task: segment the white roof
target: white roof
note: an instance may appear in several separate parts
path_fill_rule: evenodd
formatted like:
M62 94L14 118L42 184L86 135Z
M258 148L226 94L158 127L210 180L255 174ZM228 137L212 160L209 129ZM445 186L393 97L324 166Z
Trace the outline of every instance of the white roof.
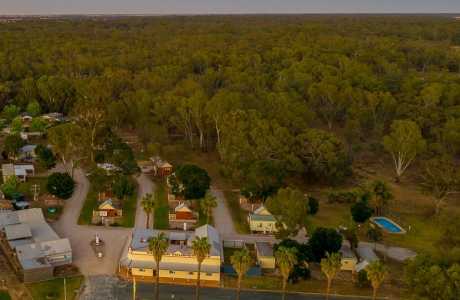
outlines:
M16 176L26 176L28 171L34 172L34 166L31 164L27 164L29 165L14 165L14 171Z
M26 145L19 149L21 150L18 150L22 153L34 152L37 146L38 145Z

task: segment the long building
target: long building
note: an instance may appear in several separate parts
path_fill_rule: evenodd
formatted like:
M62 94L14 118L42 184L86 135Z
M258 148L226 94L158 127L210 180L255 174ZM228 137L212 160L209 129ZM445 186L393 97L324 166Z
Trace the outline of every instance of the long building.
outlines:
M72 263L72 252L69 240L58 236L45 220L41 208L34 208L16 211L0 211L0 246L20 278L25 282L35 282L53 278L55 267L70 264Z
M169 245L166 254L161 258L159 276L161 282L188 284L196 283L198 272L198 263L191 246L193 241L196 237L207 237L211 248L209 256L202 262L200 282L205 285L216 286L220 283L220 274L221 264L223 260L223 250L221 241L218 233L216 229L209 225L204 225L196 228L194 232L178 231L170 231L166 233ZM135 277L140 280L146 280L151 281L156 275L156 265L151 252L149 251L148 242L150 238L158 235L160 231L145 229L135 229L132 235L131 240L120 261L119 266L119 275L126 278L131 278Z

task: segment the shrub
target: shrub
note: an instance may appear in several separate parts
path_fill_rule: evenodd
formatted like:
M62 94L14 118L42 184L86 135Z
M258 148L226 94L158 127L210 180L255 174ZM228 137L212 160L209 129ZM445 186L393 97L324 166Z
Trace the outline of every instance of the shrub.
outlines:
M373 209L369 206L367 201L363 200L362 200L352 205L350 209L353 220L358 223L363 223L367 221L371 216L373 213Z
M370 241L374 242L374 243L382 240L383 236L382 232L380 228L375 226L370 226L367 232L367 237L368 237Z
M311 215L316 215L319 209L319 201L315 198L310 196L309 198L308 196L308 202L309 214Z
M368 279L366 270L362 270L357 273L356 287L357 286L361 288L364 288L372 286L371 285L369 279Z
M314 260L318 262L325 257L327 251L329 253L334 253L339 251L342 245L342 235L335 230L336 229L330 228L319 227L315 229L309 241L309 244L314 257Z
M54 173L49 176L46 187L49 193L63 199L68 199L73 194L75 183L71 176L66 173Z
M206 170L194 165L181 165L176 169L175 174L176 178L183 186L182 192L185 199L200 199L204 197L206 193L210 186L211 180Z
M308 266L308 262L313 261L313 257L310 245L306 243L302 244L294 240L288 239L284 239L279 243L274 245L274 252L281 246L289 248L294 248L297 250L296 254L297 258L297 262L294 267L289 277L289 281L292 283L296 283L302 280L306 280L310 278L310 270Z
M17 193L17 190L19 182L15 176L10 176L4 184L2 184L0 188L4 195L6 199L13 199L15 194Z
M35 152L38 157L38 163L43 167L47 169L50 169L55 166L56 162L56 159L52 152L49 148L42 145L37 145Z
M117 198L122 199L129 196L133 195L135 189L135 185L131 182L127 176L118 176L115 180L112 188L114 193L117 197Z
M328 202L331 203L347 203L347 204L351 203L355 203L358 199L358 193L355 191L331 191L328 195Z

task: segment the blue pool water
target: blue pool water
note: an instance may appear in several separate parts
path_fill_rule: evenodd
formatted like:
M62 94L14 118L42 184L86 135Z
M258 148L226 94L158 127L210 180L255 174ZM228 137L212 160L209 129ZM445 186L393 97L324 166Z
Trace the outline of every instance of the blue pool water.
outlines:
M373 221L374 222L382 227L388 231L394 233L399 233L403 231L396 225L391 221L388 220L384 218L374 218Z

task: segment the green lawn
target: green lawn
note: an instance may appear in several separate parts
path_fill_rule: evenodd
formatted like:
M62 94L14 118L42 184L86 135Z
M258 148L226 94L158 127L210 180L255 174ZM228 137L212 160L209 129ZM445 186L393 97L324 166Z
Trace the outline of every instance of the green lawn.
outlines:
M93 209L97 206L98 202L98 193L96 187L90 184L90 188L85 201L82 208L78 221L78 224L82 225L86 225L91 224Z
M134 194L124 200L123 201L123 216L119 224L120 226L125 227L134 227L136 211L137 197L137 192L134 193Z
M47 281L38 283L28 284L26 285L31 293L34 299L47 299L60 300L64 299L64 284L62 278L59 278ZM83 282L84 278L83 276L77 276L77 277L66 278L67 299L70 300L75 299L76 292L80 287Z
M33 200L33 187L35 184L38 185L39 193L40 196L48 191L46 189L47 177L29 177L26 182L20 183L18 187L18 192L22 193L27 199L32 200Z
M11 297L10 297L8 292L4 291L0 291L0 300L11 300Z
M247 218L248 212L242 209L239 203L239 197L238 193L229 191L224 191L224 195L226 199L228 207L232 216L234 223L235 228L239 234L240 233L244 234L250 232L249 226L247 222Z
M164 180L155 180L156 187L155 192L155 198L154 221L154 229L169 229L169 209L167 197L166 184Z
M97 207L98 203L98 192L100 189L96 186L91 183L88 194L83 206L78 220L78 224L83 225L87 225L91 224L92 218L93 209ZM133 194L122 201L123 216L118 225L124 227L132 227L134 226L136 210L137 198L137 189ZM137 185L134 179L131 179L133 184Z

